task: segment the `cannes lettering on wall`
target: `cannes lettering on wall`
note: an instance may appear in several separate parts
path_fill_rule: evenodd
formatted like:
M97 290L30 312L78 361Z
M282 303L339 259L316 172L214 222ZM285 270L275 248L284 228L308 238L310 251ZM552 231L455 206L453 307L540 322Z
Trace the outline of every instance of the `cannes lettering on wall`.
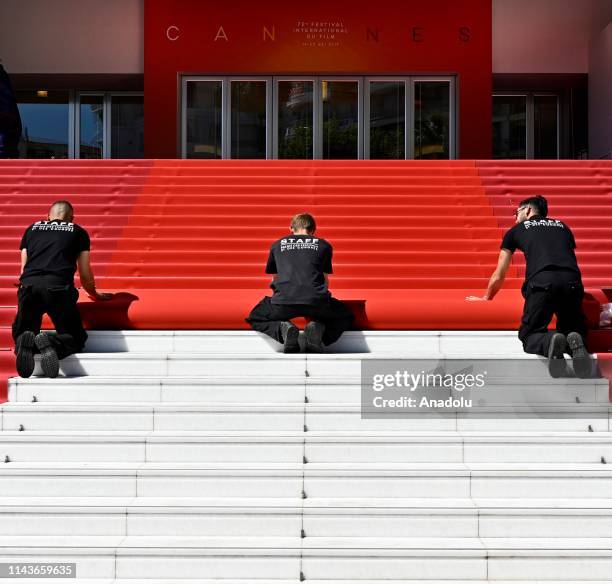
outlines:
M317 40L334 41L342 35L348 34L348 30L342 22L320 22L312 23L300 22L292 29L291 33L303 35L311 41ZM233 41L240 42L241 40L238 36L234 37L230 28L220 24L214 34L209 37L212 42L222 42L229 43ZM412 26L407 28L406 39L414 43L422 43L427 42L427 28L419 26ZM365 42L384 42L384 31L378 28L366 27L362 33ZM277 42L277 27L273 25L264 25L261 30L263 42ZM456 31L456 38L460 41L466 43L470 42L472 37L471 27L461 25ZM172 42L178 41L181 37L181 28L176 25L169 25L166 30L166 39Z

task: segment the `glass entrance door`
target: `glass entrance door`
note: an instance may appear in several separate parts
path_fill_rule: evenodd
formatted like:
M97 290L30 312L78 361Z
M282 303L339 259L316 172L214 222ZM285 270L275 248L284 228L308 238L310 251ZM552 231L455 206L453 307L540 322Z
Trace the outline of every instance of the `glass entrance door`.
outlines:
M223 76L219 77L184 77L182 85L182 156L189 158L361 159L455 158L455 78L375 77L274 77L244 78Z
M359 133L361 116L360 111L360 99L359 82L352 80L329 80L323 79L320 83L320 96L322 103L322 136L321 159L356 159L360 157L360 144Z
M275 157L281 159L308 159L313 158L314 114L314 80L279 80L276 85L275 111L276 129L274 133L275 137Z

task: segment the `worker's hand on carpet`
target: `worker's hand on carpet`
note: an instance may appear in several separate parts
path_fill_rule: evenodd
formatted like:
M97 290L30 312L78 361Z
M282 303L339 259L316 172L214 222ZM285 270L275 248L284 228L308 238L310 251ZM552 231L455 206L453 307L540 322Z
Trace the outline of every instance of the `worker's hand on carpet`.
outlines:
M88 294L89 298L95 301L97 300L102 301L106 301L112 299L114 295L111 293L97 293L94 295Z
M487 301L491 300L487 297L483 296L468 296L464 299L467 301Z

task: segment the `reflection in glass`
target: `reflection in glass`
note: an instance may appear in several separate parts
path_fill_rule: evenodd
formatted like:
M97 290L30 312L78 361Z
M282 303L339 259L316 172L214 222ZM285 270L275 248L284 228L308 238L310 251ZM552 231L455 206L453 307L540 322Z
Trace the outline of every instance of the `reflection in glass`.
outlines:
M356 159L358 155L358 83L353 81L322 81L321 87L323 104L323 146L322 151L324 159Z
M102 95L81 95L80 100L79 125L79 157L88 159L103 158L103 150L104 108L104 100Z
M414 154L414 159L450 159L450 86L449 82L420 81L414 83L414 111L415 115Z
M202 158L206 159L222 157L222 81L198 81L187 83L187 110L186 115L187 119L186 154L187 158Z
M266 159L266 81L231 81L231 158Z
M536 95L534 98L534 159L558 159L558 103L557 96L540 96Z
M69 146L69 91L46 91L46 97L39 97L35 91L16 91L16 97L23 127L22 136L19 146L20 158L67 158Z
M278 159L313 159L313 81L278 81Z
M111 99L111 158L131 159L144 157L144 109L143 96L113 95Z
M404 82L370 82L370 159L405 159L405 86Z
M493 96L493 159L526 159L526 96L511 96Z

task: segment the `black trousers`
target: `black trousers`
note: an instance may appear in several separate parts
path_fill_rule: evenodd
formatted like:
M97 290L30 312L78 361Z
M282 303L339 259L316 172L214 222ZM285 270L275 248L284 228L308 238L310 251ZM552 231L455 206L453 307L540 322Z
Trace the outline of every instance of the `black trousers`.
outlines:
M77 308L78 292L73 285L58 284L57 280L44 276L29 278L27 284L21 284L18 293L18 311L12 326L12 334L14 340L25 331L30 331L37 335L40 331L43 315L47 313L55 326L56 334L48 336L60 360L68 356L82 350L87 339L87 334L83 327L81 316Z
M571 271L559 270L554 271L550 270L538 273L523 285L522 292L525 299L524 309L521 324L518 335L523 344L524 352L548 356L550 340L555 332L560 332L566 335L570 332L577 332L585 339L587 331L586 321L582 308L584 290L580 277ZM557 331L549 331L548 326L554 314L557 318Z
M273 304L270 297L264 297L253 309L246 320L256 331L264 333L282 343L281 322L300 316L308 317L325 325L325 331L322 339L323 345L329 345L337 341L344 331L348 330L353 326L354 315L344 303L334 298L327 300L315 305L287 305Z

